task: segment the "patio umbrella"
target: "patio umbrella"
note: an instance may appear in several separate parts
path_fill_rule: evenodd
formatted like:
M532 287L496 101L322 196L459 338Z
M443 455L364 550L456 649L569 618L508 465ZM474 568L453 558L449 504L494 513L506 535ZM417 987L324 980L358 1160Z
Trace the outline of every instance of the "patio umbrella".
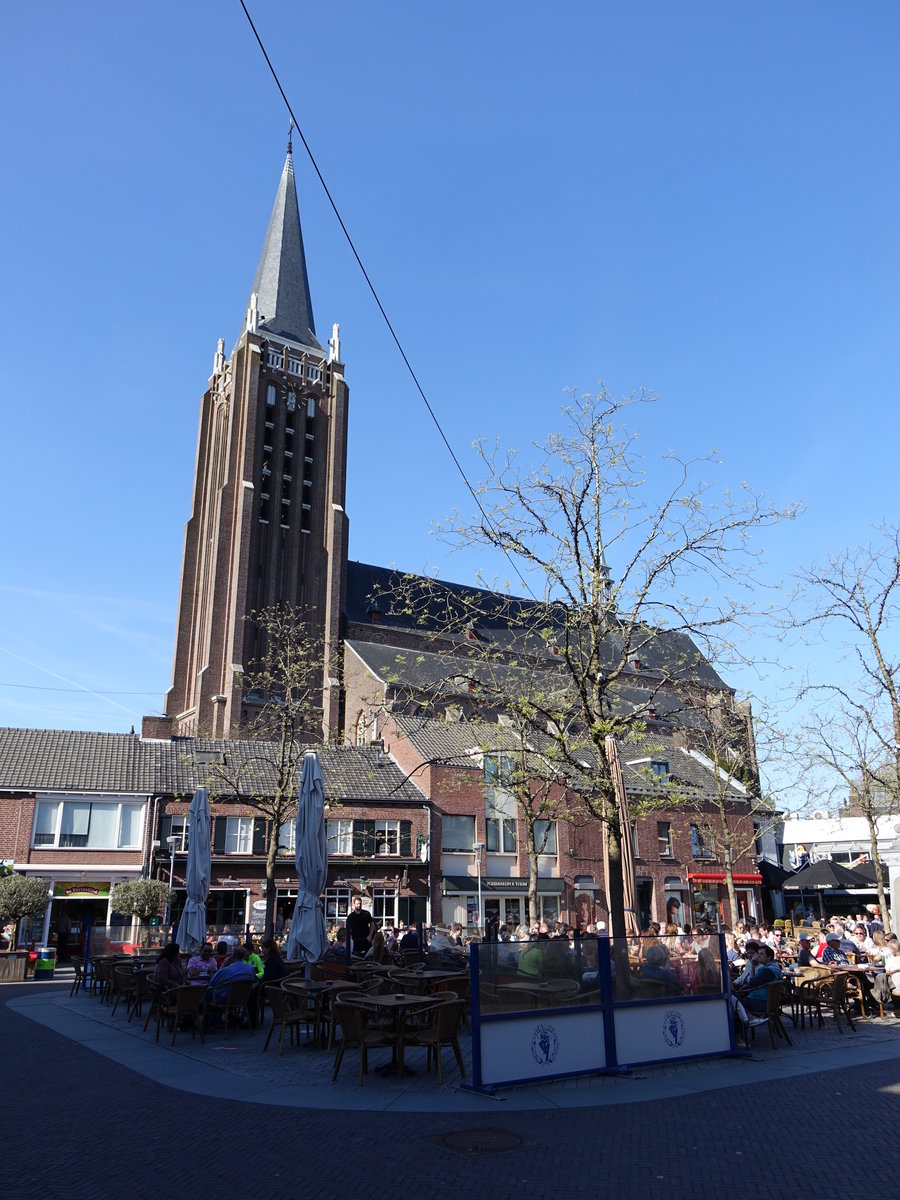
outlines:
M861 887L860 878L855 872L831 860L821 860L802 868L786 879L783 886L785 890L845 890Z
M211 866L211 822L208 793L204 786L196 790L189 809L189 841L186 874L187 901L179 923L178 938L181 949L191 951L206 940L206 901L209 893Z
M324 788L318 757L315 751L307 751L304 758L299 791L296 821L295 858L298 881L298 892L287 945L286 956L289 961L304 957L309 964L318 961L324 954L328 946L321 896L327 877L327 856L324 811Z
M605 741L605 750L616 795L619 819L626 932L628 936L638 935L640 931L636 908L636 894L633 846L631 835L631 826L627 798L616 739L608 736ZM604 868L607 891L607 901L609 905L609 890L608 886L609 874L608 844L604 828Z

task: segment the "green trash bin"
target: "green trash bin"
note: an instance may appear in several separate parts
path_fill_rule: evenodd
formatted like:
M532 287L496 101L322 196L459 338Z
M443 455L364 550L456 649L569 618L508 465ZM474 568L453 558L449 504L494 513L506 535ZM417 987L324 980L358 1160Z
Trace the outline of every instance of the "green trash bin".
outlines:
M33 976L35 980L53 980L56 961L56 947L37 947Z

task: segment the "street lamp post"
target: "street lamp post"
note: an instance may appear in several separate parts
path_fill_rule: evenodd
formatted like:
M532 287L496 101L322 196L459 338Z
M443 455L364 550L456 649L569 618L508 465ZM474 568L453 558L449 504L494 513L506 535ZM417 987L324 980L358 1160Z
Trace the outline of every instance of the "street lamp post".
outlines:
M168 837L167 841L170 851L170 887L165 910L165 927L168 932L171 915L173 885L174 883L174 869L176 848L179 842L179 838L173 835Z
M473 844L473 850L477 871L478 895L478 915L480 936L484 937L484 920L481 865L481 854L484 847L483 843L477 842Z

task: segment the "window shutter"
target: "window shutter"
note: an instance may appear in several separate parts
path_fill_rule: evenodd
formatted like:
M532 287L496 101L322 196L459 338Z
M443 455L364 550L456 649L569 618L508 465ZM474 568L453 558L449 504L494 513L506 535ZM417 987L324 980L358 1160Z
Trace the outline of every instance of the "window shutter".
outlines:
M402 857L410 857L412 852L411 847L411 829L412 823L408 820L400 820L400 841L399 852Z
M255 855L266 855L266 830L267 822L265 818L259 818L254 818L253 827L253 836L252 853Z
M366 822L359 820L354 820L352 828L353 830L353 848L352 852L354 857L363 857L365 854L365 828Z
M375 828L375 820L368 820L363 822L364 830L364 855L367 857L374 857L376 853Z
M226 845L227 822L227 818L219 816L214 819L213 828L213 851L217 854L224 854Z
M172 816L166 813L161 813L159 817L158 835L161 850L166 845L166 841L172 832Z

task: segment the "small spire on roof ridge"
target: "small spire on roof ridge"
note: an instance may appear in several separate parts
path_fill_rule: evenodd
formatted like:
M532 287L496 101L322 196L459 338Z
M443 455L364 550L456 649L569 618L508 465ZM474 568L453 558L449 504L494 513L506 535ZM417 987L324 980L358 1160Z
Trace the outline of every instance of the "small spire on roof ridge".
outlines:
M292 156L292 132L294 127L294 123L291 117L289 128L289 135L288 139L287 152L288 156Z

